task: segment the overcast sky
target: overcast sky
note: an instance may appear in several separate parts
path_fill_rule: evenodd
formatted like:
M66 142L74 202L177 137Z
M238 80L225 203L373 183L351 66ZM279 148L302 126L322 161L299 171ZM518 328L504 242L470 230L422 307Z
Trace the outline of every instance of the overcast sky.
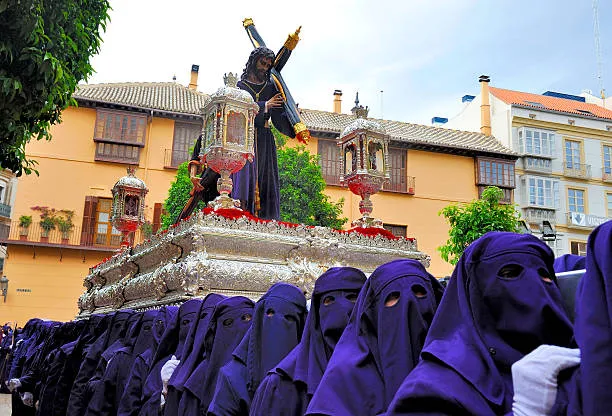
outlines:
M358 90L361 104L369 106L371 117L426 124L435 116L452 117L462 109L461 97L466 94L477 95L479 88L477 79L480 74L490 75L492 86L535 93L551 90L577 94L584 89L599 92L593 23L593 4L591 0L401 0L309 1L111 0L111 16L100 53L91 60L96 72L88 83L127 82L170 82L175 74L179 84L188 85L191 64L200 64L198 90L210 93L222 85L224 72L242 72L252 46L242 25L244 17L251 17L268 47L277 52L289 33L302 25L301 40L282 73L299 107L332 111L334 89L343 90L343 112L349 112ZM599 21L604 87L612 95L612 0L599 0Z

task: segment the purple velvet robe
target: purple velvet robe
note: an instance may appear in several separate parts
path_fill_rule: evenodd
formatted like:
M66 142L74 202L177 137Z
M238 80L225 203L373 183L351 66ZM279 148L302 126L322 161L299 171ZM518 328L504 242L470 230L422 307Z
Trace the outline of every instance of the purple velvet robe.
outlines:
M556 273L578 270L586 269L586 260L585 256L581 256L572 254L565 254L555 259L553 267Z
M88 349L84 358L83 358L71 390L67 410L67 414L72 415L81 415L85 413L87 407L88 401L87 389L90 378L94 375L101 356L104 351L125 333L128 319L134 312L130 310L124 310L114 313L108 328Z
M579 285L576 309L576 320L575 325L576 339L581 352L581 359L578 384L581 403L572 403L573 409L579 409L584 416L609 414L612 410L612 395L609 390L612 383L612 220L597 227L590 235L587 243L586 272Z
M436 279L428 273L422 264L415 260L402 259L383 264L374 271L362 289L348 324L336 347L321 381L310 402L306 414L327 415L376 415L385 412L395 392L405 377L417 364L423 343L443 291L442 287Z
M143 385L142 396L141 400L142 404L139 414L145 416L158 414L161 406L161 400L162 384L160 372L164 364L174 355L180 360L184 349L186 339L192 325L197 319L202 306L202 299L190 299L181 305L175 319L167 326L152 360L149 373Z
M457 264L426 339L419 364L406 378L397 392L388 410L389 415L401 414L503 415L511 412L513 396L511 365L542 344L570 347L573 335L572 326L563 308L560 291L554 280L553 253L547 245L532 235L496 232L489 232L468 247Z
M300 416L304 414L311 398L318 386L334 349L347 324L359 292L366 281L366 276L360 270L349 267L334 267L329 269L318 278L313 291L310 309L301 342L263 379L253 399L250 410L250 415L273 416L273 415Z
M255 159L253 163L247 162L243 169L232 175L233 183L232 197L241 201L242 208L252 213L255 209L255 198L256 180L259 184L260 205L259 218L280 220L280 189L276 145L275 139L269 127L265 126L267 119L264 113L265 102L279 92L272 80L268 80L266 84L257 85L241 80L237 86L250 93L260 108L255 119ZM282 109L271 109L269 113L275 127L285 134L293 137L292 127ZM254 90L260 92L257 99Z
M187 416L200 414L205 415L215 390L217 375L221 367L231 360L233 351L238 345L251 325L254 305L250 299L238 296L223 300L217 304L211 318L208 329L202 338L196 339L196 343L202 346L201 361L184 384L184 391L179 404L178 415Z
M142 403L142 399L143 385L148 375L155 351L163 335L166 328L172 320L176 319L178 311L178 307L174 306L164 306L159 309L155 318L152 330L153 344L146 350L135 357L124 391L121 397L117 413L118 416L136 416L140 410Z
M303 293L295 286L284 283L276 283L268 291L256 304L251 326L238 346L234 351L232 360L220 369L214 395L208 410L211 415L248 415L250 404L253 396L265 374L282 360L300 341L306 316L306 300Z
M180 401L184 388L185 383L191 374L198 365L203 348L202 342L207 332L212 315L216 305L226 297L212 293L204 298L201 309L197 320L192 326L185 342L185 353L172 375L168 383L168 390L164 413L165 416L173 416L177 415Z

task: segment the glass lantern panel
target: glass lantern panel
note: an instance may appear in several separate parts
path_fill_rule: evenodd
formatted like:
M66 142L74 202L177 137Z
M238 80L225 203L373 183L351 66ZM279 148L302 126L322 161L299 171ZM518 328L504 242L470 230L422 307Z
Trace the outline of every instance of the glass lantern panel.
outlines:
M345 148L345 169L344 173L347 174L357 169L357 163L356 150L354 145L351 145Z
M138 216L138 212L139 198L136 196L131 195L127 195L125 198L125 212L124 210L125 215L134 216Z
M244 114L233 111L229 111L227 119L226 142L240 145L245 143L246 133L246 118Z
M207 118L205 128L205 138L204 144L205 148L209 146L213 143L214 135L214 128L215 120L214 114L210 114Z
M382 147L378 142L371 141L368 145L368 164L367 168L371 170L382 170ZM380 152L380 158L379 155L379 150Z

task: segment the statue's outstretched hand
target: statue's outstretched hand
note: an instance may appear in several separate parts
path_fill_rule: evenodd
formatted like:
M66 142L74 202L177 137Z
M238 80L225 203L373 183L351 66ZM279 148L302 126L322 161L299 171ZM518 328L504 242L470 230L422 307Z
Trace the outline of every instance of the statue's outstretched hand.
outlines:
M277 94L268 100L265 105L265 110L266 114L271 108L279 108L283 106L284 102L284 101L283 97L281 93L277 93Z

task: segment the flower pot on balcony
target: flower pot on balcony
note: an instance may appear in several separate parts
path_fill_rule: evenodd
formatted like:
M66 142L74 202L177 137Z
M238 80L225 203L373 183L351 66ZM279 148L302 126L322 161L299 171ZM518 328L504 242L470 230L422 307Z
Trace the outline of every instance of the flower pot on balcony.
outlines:
M20 235L20 240L24 240L24 241L28 239L29 229L29 227L25 227L21 226L20 228L19 237Z
M62 231L61 234L61 242L64 246L65 245L69 244L71 231Z

